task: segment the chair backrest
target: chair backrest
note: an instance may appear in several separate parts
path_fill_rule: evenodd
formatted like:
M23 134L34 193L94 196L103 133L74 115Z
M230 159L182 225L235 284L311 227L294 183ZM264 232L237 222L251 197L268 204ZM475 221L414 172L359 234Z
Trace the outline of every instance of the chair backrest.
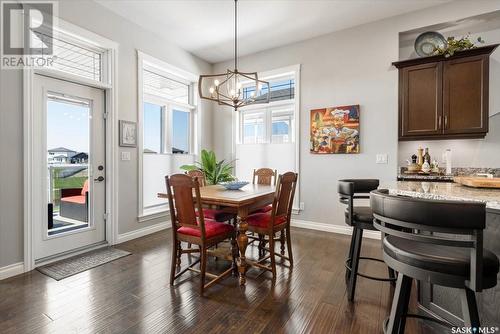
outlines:
M284 218L290 223L291 214L295 192L298 178L298 173L288 172L282 175L279 175L274 198L273 203L273 208L271 213L272 217L273 224L269 224L272 230L272 226L277 219Z
M254 169L253 176L253 184L274 185L276 185L277 179L277 170L275 170L268 168L261 168L257 169Z
M404 196L391 195L387 189L373 190L370 195L370 202L374 217L374 226L384 234L419 242L444 246L470 248L471 252L470 288L481 292L482 257L483 249L483 233L486 221L486 211L485 204L481 202L459 201L447 201L416 198ZM458 239L457 235L462 235Z
M199 170L189 170L191 171L187 171L186 174L193 178L197 177L200 187L203 187L207 185L206 178L204 172Z
M203 211L201 205L200 188L198 178L183 174L176 174L174 175L165 177L171 218L174 232L175 233L179 227L187 227L197 229L199 229L202 240L205 238L205 227ZM199 216L195 215L198 210Z
M347 210L346 223L352 226L353 215L354 199L368 199L370 191L377 189L379 185L379 179L343 179L338 181L338 188L339 198L340 202L348 206Z

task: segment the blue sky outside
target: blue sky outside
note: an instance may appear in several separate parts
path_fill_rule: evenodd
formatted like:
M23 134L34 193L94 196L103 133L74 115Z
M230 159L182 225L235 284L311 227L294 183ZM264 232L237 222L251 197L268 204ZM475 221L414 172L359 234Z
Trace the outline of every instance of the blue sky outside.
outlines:
M89 108L84 106L51 100L47 102L47 149L62 147L79 152L89 153Z

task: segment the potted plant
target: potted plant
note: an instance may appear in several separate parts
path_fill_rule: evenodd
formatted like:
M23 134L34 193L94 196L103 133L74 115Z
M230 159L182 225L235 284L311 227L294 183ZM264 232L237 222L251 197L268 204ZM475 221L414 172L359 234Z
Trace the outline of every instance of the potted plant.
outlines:
M197 170L202 171L205 175L205 177L207 184L212 185L218 184L222 182L226 182L235 180L235 177L231 174L233 170L232 162L225 162L225 160L217 161L215 153L213 151L201 150L201 162L196 162L192 165L184 165L179 168L186 171Z

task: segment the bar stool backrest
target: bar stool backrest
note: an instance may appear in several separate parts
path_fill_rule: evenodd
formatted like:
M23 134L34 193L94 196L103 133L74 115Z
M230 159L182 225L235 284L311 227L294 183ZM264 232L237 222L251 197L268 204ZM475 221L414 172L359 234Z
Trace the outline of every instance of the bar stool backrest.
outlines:
M480 202L458 201L446 201L425 199L394 195L390 195L388 189L373 190L370 195L370 203L374 217L374 226L384 234L424 243L445 246L469 248L471 252L471 264L469 286L472 290L482 291L481 281L483 252L483 231L485 227L486 215L485 204ZM462 238L456 238L459 234Z
M353 209L354 203L354 199L368 199L370 191L377 189L379 185L379 179L344 179L338 181L338 191L340 198L340 202L348 206L348 216L346 217L348 225L352 225Z

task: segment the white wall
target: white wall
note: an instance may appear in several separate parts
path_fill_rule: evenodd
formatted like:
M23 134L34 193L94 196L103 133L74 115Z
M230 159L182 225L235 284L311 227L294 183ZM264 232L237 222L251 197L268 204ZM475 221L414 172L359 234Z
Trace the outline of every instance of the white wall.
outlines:
M357 27L309 40L243 57L239 61L241 70L250 71L264 71L300 63L301 67L301 95L300 118L301 123L300 136L301 140L300 163L301 200L305 203L305 209L298 218L322 223L343 224L343 208L338 202L336 185L338 179L347 178L375 177L383 180L395 179L397 171L397 153L398 149L397 126L398 75L391 62L399 59L399 32L406 31L420 27L462 18L499 9L500 1L472 1L470 2L455 2ZM332 155L318 156L309 153L309 110L316 108L327 107L348 104L360 104L361 114L361 155ZM214 146L219 154L230 158L232 133L231 122L232 112L219 107L214 113ZM389 164L375 164L376 153L387 153L389 157ZM215 72L224 71L231 63L227 62L214 65Z
M90 0L80 0L76 1L59 1L59 16L64 20L110 39L119 43L118 76L118 103L117 110L119 120L137 121L137 49L175 66L196 74L204 72L210 73L212 69L211 65L172 44L128 21ZM22 72L15 70L0 70L0 146L2 159L0 161L0 267L23 261L23 145ZM144 223L137 223L138 207L138 150L133 148L120 148L120 151L131 151L131 160L118 162L119 186L118 213L119 233L126 233L156 223L155 221ZM203 104L202 136L201 141L203 147L212 147L211 121L211 104Z

